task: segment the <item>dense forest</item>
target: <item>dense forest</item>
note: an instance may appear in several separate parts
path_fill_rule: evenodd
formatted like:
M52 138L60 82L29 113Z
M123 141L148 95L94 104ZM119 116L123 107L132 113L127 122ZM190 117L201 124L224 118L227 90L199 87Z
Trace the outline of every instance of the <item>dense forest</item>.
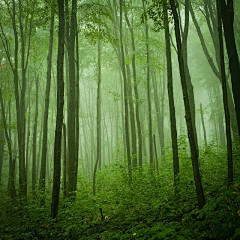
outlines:
M0 203L0 239L208 239L240 239L240 65L239 61L240 43L240 1L234 0L61 0L0 0Z

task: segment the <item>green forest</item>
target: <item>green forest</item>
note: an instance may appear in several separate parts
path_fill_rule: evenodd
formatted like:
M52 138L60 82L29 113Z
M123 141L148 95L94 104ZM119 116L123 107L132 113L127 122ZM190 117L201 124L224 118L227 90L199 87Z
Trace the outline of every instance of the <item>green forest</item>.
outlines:
M0 240L64 239L94 239L201 240L240 240L240 65L239 61L240 45L240 0L232 0L0 0Z

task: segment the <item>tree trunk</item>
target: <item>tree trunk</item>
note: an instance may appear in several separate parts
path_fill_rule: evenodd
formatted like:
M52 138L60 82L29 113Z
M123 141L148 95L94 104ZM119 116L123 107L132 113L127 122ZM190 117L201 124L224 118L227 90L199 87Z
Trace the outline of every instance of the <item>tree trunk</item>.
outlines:
M63 165L62 163L63 167L63 174L62 172L63 176L63 198L66 198L67 196L67 154L66 137L66 126L64 122L62 126L63 128Z
M152 130L152 124L151 107L151 96L150 75L150 65L149 67L150 62L149 51L149 45L148 40L149 36L148 31L148 26L147 19L145 19L146 23L145 25L146 43L146 49L147 63L146 61L147 67L147 94L148 106L148 110L149 130L149 152L150 164L153 164L153 147ZM143 5L143 9L145 13L145 8L144 1L142 1Z
M207 141L206 130L204 121L203 114L202 103L200 103L200 109L201 119L203 130L204 136L205 148L207 148Z
M51 210L51 217L54 218L57 216L58 212L59 199L60 187L61 165L61 147L62 133L63 117L64 95L64 77L63 73L64 65L64 42L65 30L64 7L64 3L62 0L58 0L59 16L59 21L58 42L58 46L57 69L57 108L56 127L55 132L54 155L54 162L53 185L52 197Z
M185 18L184 29L182 35L182 51L183 55L184 63L185 76L187 85L189 100L190 108L191 112L191 116L193 124L193 129L195 137L194 136L196 143L197 151L199 151L198 148L197 132L196 127L195 105L194 91L194 87L193 87L190 73L188 63L188 54L187 43L189 28L189 14L190 4L190 0L186 0L185 3Z
M127 80L128 87L127 85L128 91L128 95L129 111L130 121L131 131L132 149L131 160L132 158L132 165L136 167L137 165L137 146L136 131L135 118L133 101L134 101L132 94L131 77L130 69L129 64L126 64ZM128 51L127 46L125 43L125 48L126 56L128 56Z
M5 143L4 134L4 130L2 129L0 129L0 187L2 183L2 178L1 180L2 174L2 170L4 155L4 147ZM2 122L2 117L0 121Z
M156 140L155 135L153 135L154 147L155 154L156 164L157 175L159 175L159 171L158 160L157 151L156 144Z
M38 115L38 101L39 83L39 76L37 76L36 81L36 89L35 110L34 126L33 129L33 144L32 166L32 193L35 194L37 178L36 173L36 166L37 146L37 142L36 144L37 138L37 133Z
M124 119L125 137L126 142L127 158L129 175L131 178L131 157L130 146L129 127L129 121L128 104L127 85L126 71L125 66L125 59L123 46L123 42L122 23L123 18L122 16L123 12L122 7L122 0L120 0L120 40L121 58L122 72L123 76L124 90Z
M157 124L159 139L161 150L161 160L165 161L165 152L164 135L164 130L163 117L164 113L160 107L160 101L158 96L159 96L157 89L156 77L156 73L152 71L151 73L152 77L153 89L154 95L154 99L157 116ZM162 101L162 105L164 104Z
M234 13L233 0L228 0L226 5L225 0L221 0L221 16L223 24L226 47L228 55L229 61L229 65L231 76L232 89L235 106L236 113L238 126L239 135L240 137L240 93L239 95L240 89L240 67L238 55L236 45L234 31L233 22L234 24Z
M188 93L184 67L184 62L182 50L182 46L180 34L179 21L178 15L176 9L175 1L174 0L170 0L172 12L174 12L173 13L175 32L177 44L179 68L181 80L182 89L183 93L183 97L185 109L186 121L188 133L189 142L191 151L191 155L193 171L197 196L198 204L201 209L205 204L205 198L202 186L202 183L199 169L198 158L198 149L196 145L196 143L193 124L192 119Z
M218 30L219 38L220 58L220 65L222 81L223 101L224 106L225 118L226 129L227 147L228 170L228 183L232 183L233 181L233 170L232 151L232 143L230 125L230 121L228 104L227 99L228 101L227 92L226 75L225 71L224 54L223 42L222 31L222 23L221 21L223 8L221 0L216 0L217 5L218 21ZM225 34L225 40L227 36Z
M95 188L96 182L96 175L97 167L101 160L101 140L102 142L101 135L101 48L100 39L98 39L98 78L97 97L97 120L96 118L97 124L97 149L96 160L94 168L93 177L93 196L97 195L96 194L96 186ZM100 26L98 27L100 28ZM100 29L98 30L100 31ZM101 167L100 168L101 170Z
M42 146L41 167L40 171L39 184L39 190L45 191L46 175L46 164L48 144L48 125L49 107L50 91L51 83L51 79L52 59L53 41L53 37L54 33L53 31L54 25L54 13L52 10L51 14L50 29L49 47L48 51L47 64L47 80L45 96L44 119L43 117L43 127Z
M76 110L75 108L76 113L76 117L75 121L76 127L76 138L75 142L76 160L75 172L74 181L74 187L76 190L77 186L77 182L78 168L79 148L79 110L79 99L80 101L79 84L80 78L79 73L80 69L79 56L79 52L78 37L77 20L77 16L76 19L76 57Z
M171 50L170 39L169 26L168 19L167 2L168 1L164 0L164 14L165 34L166 55L167 65L167 77L168 81L167 85L168 89L169 107L170 113L171 136L172 143L173 159L174 180L174 189L176 198L177 200L180 196L179 197L180 192L178 188L180 179L179 178L179 163L178 148L177 137L176 116L175 111L174 96L173 89L172 68L172 63Z
M7 130L7 125L6 121L4 105L2 95L2 91L0 87L0 103L2 111L2 116L4 127L5 135L7 142L9 158L9 189L10 195L12 200L14 200L16 196L15 181L14 173L15 167L15 160L13 159L12 152L12 145L10 139L10 137Z
M137 82L136 66L135 59L135 42L133 28L130 24L130 23L125 10L125 19L131 34L132 48L133 53L132 58L133 79L134 85L135 103L135 113L137 126L138 138L138 156L139 166L142 167L142 134L140 118L139 109L139 105L140 105L138 93Z
M67 137L68 144L68 194L76 197L75 175L76 177L76 161L77 163L75 146L76 136L76 132L75 134L76 128L75 120L76 106L75 107L76 99L76 92L75 69L75 50L76 28L76 20L77 2L76 0L72 0L71 25L70 23L70 33L68 49L69 71L69 87L68 98L69 98L68 113L67 130L68 138Z

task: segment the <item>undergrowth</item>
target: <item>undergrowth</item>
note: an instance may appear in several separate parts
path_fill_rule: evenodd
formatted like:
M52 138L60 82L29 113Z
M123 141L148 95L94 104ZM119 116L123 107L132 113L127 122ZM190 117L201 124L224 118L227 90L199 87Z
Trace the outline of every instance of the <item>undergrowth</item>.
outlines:
M239 185L240 181L239 156L234 156L235 182L230 186L226 186L227 176L227 170L226 153L222 150L215 151L214 147L209 147L200 158L200 165L206 201L206 205L200 210L197 205L190 158L185 155L180 158L180 183L179 187L181 198L177 202L174 195L172 163L170 155L165 162L159 162L159 168L160 172L159 177L149 166L133 169L130 183L126 165L121 162L116 162L97 173L97 195L93 198L92 191L92 184L83 173L79 173L76 199L64 199L60 196L59 214L56 219L50 219L51 191L45 191L45 206L40 205L41 194L36 195L34 199L29 195L28 203L24 206L17 201L12 203L7 194L2 192L0 202L0 239L100 239L173 239L177 240L194 239L240 239L240 194Z

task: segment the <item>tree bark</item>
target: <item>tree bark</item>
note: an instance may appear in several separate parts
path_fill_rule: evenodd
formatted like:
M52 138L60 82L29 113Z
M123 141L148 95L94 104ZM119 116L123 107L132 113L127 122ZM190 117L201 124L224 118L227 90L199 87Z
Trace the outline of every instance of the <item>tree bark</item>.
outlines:
M123 15L122 4L122 0L118 0L120 1L120 42L121 60L122 69L124 88L124 120L125 136L127 155L127 159L128 167L129 177L131 177L131 157L130 146L129 127L129 121L128 104L127 85L126 71L125 66L125 60L123 44L122 22L123 20L122 13Z
M54 13L52 10L51 14L50 27L50 32L49 45L47 61L47 79L45 97L44 117L43 120L43 128L42 145L42 149L41 164L39 182L39 190L45 191L46 167L48 143L48 126L49 106L50 92L51 82L51 78L52 60L53 40L54 31L53 33L54 24Z
M223 9L221 4L222 4L221 0L216 0L217 5L218 21L218 30L219 38L220 58L220 65L222 82L223 100L225 116L226 131L227 145L227 149L228 169L228 182L229 184L233 182L233 170L232 151L232 143L230 125L230 121L228 104L227 99L228 99L227 94L227 89L225 68L224 57L223 39L222 34L222 24L221 20L222 16L222 11Z
M183 93L184 106L185 106L186 121L188 133L189 142L191 151L191 155L193 171L197 196L198 204L201 209L205 204L205 198L202 186L202 183L199 169L198 158L198 149L196 145L196 143L193 124L192 119L188 93L184 67L184 61L183 56L181 39L180 35L179 20L176 8L175 2L174 0L170 0L171 8L173 13L175 32L177 44L179 68L181 80L182 89Z
M76 92L75 69L75 50L76 28L76 20L77 2L76 0L72 0L71 25L70 23L70 33L68 49L69 71L69 88L68 97L69 101L68 110L67 132L68 138L67 136L68 146L67 144L68 150L68 194L74 196L76 196L75 175L76 177L76 161L77 163L76 154L75 144L76 140L76 123L75 119L76 107L75 105L76 101Z
M59 21L58 42L58 46L57 69L57 108L56 127L55 132L54 155L54 163L53 186L52 196L51 211L51 217L54 218L57 216L58 212L59 199L60 187L61 165L61 147L62 133L63 117L64 95L64 77L63 73L64 65L64 42L65 30L64 7L64 3L62 0L58 0L59 16Z
M200 103L200 109L201 119L203 130L204 136L205 148L207 148L207 141L206 130L204 121L203 114L202 103Z
M148 128L149 134L149 152L150 164L153 164L153 141L152 128L152 124L151 107L151 96L150 75L150 68L149 63L150 65L149 47L148 39L149 37L148 30L148 26L147 19L145 19L146 23L145 25L146 43L146 51L147 63L146 61L147 67L147 94L148 106L148 110L149 130ZM142 1L143 5L143 9L145 13L145 8L144 1Z
M138 93L137 82L136 66L135 59L135 42L133 28L130 24L130 23L125 10L125 19L131 34L132 48L133 53L132 58L133 79L134 85L135 103L135 113L137 126L138 138L138 156L139 166L142 167L142 134L140 118L139 109L139 105L140 105Z
M96 175L97 167L101 160L101 140L102 142L101 135L101 43L99 38L98 40L98 78L97 97L97 117L96 122L97 120L97 127L96 125L97 131L97 149L96 160L94 168L93 177L93 196L97 195L96 194ZM100 26L98 27L100 28ZM98 30L100 31L100 29ZM100 168L101 170L101 167Z
M226 5L226 0L221 0L221 17L223 24L226 47L228 55L229 61L229 65L231 76L232 89L235 106L236 113L238 126L239 136L237 137L240 137L240 85L240 66L239 59L236 46L234 31L233 22L234 24L234 13L233 0L228 0Z
M13 159L12 152L12 146L11 142L10 137L7 130L7 125L6 121L4 105L2 95L2 91L0 87L0 103L2 111L2 116L4 127L5 135L7 142L9 158L9 185L8 185L10 193L11 198L13 201L16 197L15 180L14 172L15 168L15 159Z
M178 188L180 179L179 178L179 158L178 153L177 132L176 120L175 107L174 98L173 87L172 66L171 48L170 41L169 25L168 20L167 1L165 0L164 1L163 5L164 9L164 14L165 36L166 55L167 65L167 77L168 81L167 85L168 89L169 107L170 113L171 137L172 144L173 158L174 181L174 189L176 198L177 200L180 196L180 192Z
M38 116L38 101L39 83L39 76L37 76L36 81L36 88L35 109L34 127L33 128L33 143L32 163L32 193L35 194L37 178L36 170L37 152L37 134Z

